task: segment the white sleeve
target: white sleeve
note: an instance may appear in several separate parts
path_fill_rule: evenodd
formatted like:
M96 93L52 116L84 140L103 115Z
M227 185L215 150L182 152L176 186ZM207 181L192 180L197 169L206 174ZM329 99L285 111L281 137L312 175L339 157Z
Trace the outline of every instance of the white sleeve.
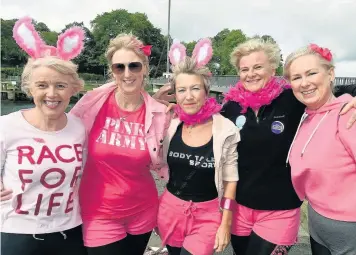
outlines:
M2 129L0 129L0 148L1 164L1 178L3 175L3 171L5 163L6 157L5 140L5 135ZM3 122L2 124L4 124Z

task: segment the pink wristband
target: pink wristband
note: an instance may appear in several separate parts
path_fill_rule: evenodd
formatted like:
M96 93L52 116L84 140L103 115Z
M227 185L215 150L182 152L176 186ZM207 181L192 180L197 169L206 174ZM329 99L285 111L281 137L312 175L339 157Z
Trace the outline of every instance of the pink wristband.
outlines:
M220 210L226 209L227 210L234 211L235 206L236 202L237 201L227 198L223 197L221 200L220 205Z

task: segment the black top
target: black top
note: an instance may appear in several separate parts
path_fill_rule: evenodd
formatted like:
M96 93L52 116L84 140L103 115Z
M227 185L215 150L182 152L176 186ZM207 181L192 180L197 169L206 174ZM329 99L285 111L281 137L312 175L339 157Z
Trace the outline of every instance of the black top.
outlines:
M334 91L334 95L337 97L341 95L346 93L352 95L352 96L356 96L356 84L350 85L352 84L348 85L335 86Z
M238 161L239 181L237 186L236 199L237 202L249 208L260 210L285 210L297 208L302 204L295 192L291 180L291 174L290 165L285 163L289 149L295 134L300 120L305 108L293 95L292 90L289 89L282 92L280 96L273 100L271 104L260 108L257 117L251 108L248 108L246 113L242 114L241 111L242 107L236 102L232 101L227 102L224 106L221 114L231 120L240 128L241 141L238 144L238 152L239 156Z
M243 126L240 131L241 139L237 147L239 156L238 161L239 181L237 186L236 199L240 204L253 209L264 210L285 210L298 208L302 202L298 198L294 190L291 180L291 174L290 165L285 163L289 149L299 124L301 117L304 112L305 106L296 99L291 89L286 90L269 105L261 107L257 117L251 108L248 108L247 113L241 114L242 107L238 103L231 101L227 102L223 108L221 114L231 120L239 127ZM346 93L356 96L356 85L349 85L335 87L335 95L339 96Z
M207 144L197 147L191 147L185 144L182 139L182 124L180 124L170 143L169 149L167 157L167 161L169 168L169 181L167 185L167 190L174 195L179 198L186 201L201 202L207 201L215 199L218 195L214 179L215 173L213 149L213 136Z

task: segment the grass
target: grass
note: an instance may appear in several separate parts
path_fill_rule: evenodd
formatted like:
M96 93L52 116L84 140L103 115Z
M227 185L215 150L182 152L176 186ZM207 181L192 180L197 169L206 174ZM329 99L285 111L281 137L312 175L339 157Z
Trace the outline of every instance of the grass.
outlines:
M84 87L84 91L90 91L97 87L97 86L90 84L85 84Z

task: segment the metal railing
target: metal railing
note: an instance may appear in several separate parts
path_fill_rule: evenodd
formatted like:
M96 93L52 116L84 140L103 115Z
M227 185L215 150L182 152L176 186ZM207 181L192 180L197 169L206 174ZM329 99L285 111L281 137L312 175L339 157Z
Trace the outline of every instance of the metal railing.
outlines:
M21 81L21 77L19 76L9 76L5 78L3 78L1 79L1 83L9 83L13 82L20 83ZM107 80L85 80L86 85L87 84L100 85L107 83Z
M356 85L356 77L336 77L335 80L335 84L336 86L345 85Z
M239 80L239 76L213 76L211 79L211 86L214 87L228 87L235 84ZM356 84L356 77L336 77L335 80L335 86ZM164 84L168 82L167 78L163 77L159 77L161 78L150 78L149 83L152 84L158 84L156 85ZM9 76L6 78L1 80L1 82L10 82L14 81L16 82L20 82L21 78L20 76ZM88 80L85 81L86 84L100 85L106 83L106 81Z
M211 80L211 87L217 87L215 88L222 87L227 87L235 85L239 78L238 76L213 76ZM336 77L334 82L336 86L346 85L350 85L355 84L356 86L356 77ZM162 77L160 78L151 78L149 82L151 84L155 84L159 85L167 83L168 81L166 78Z

